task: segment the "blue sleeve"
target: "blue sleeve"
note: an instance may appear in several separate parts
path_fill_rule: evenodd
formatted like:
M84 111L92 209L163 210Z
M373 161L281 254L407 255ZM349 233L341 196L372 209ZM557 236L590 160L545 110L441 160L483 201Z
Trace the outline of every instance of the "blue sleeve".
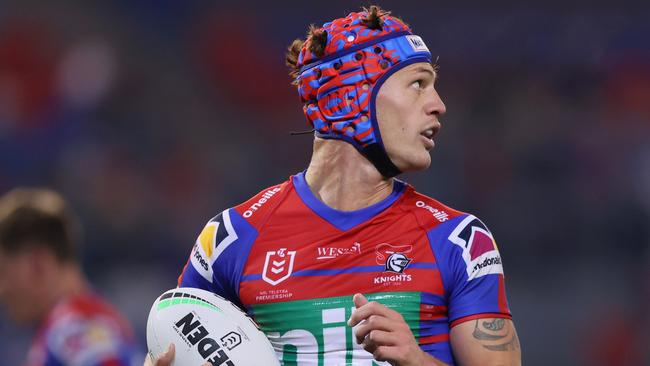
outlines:
M510 313L506 299L503 270L501 258L497 245L491 233L481 221L472 215L463 215L447 222L429 231L428 236L441 273L448 305L449 321L453 326L461 319L482 314L491 317L510 317Z
M199 235L192 250L187 264L179 278L179 287L194 287L213 292L242 307L239 297L239 286L247 257L253 242L257 236L256 230L249 224L232 208L224 211L209 221Z

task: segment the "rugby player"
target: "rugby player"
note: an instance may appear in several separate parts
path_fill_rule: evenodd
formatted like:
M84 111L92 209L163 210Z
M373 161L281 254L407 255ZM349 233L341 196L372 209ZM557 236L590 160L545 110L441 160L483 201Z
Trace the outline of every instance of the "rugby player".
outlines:
M506 299L502 261L492 234L478 218L451 208L415 191L413 187L395 178L399 173L426 170L431 162L430 154L446 108L435 88L437 70L428 47L403 21L374 6L317 27L311 27L305 41L295 40L286 56L308 120L315 132L312 159L307 169L282 183L265 189L246 202L224 211L209 221L198 237L177 285L206 289L229 299L252 315L273 344L284 365L520 365L520 346ZM170 352L156 365L167 365L174 352Z
M134 365L139 356L130 327L114 309L92 291L79 265L77 258L78 223L64 199L52 190L17 188L0 197L0 303L10 318L20 324L37 326L36 335L27 356L25 366L121 366Z

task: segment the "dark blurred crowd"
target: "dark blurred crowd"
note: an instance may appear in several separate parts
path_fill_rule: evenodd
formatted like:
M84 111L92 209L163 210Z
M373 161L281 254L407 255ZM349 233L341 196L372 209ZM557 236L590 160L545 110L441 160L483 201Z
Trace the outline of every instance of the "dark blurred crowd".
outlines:
M311 151L310 136L289 136L289 132L308 128L284 64L284 49L294 38L303 37L307 26L358 9L345 1L314 3L292 2L290 8L266 1L242 6L195 1L119 1L103 2L0 1L0 194L18 185L48 186L63 192L81 215L85 230L83 262L98 291L112 300L132 320L144 348L144 323L154 296L173 286L201 226L216 213L305 168ZM564 8L560 1L537 5L455 5L432 2L378 2L406 20L440 59L439 91L448 108L429 171L403 177L422 191L453 207L476 214L492 229L504 258L509 296L527 365L649 365L650 323L650 21L650 7L626 2ZM1 364L20 364L28 335L2 320L0 313L0 338L12 340L0 343Z

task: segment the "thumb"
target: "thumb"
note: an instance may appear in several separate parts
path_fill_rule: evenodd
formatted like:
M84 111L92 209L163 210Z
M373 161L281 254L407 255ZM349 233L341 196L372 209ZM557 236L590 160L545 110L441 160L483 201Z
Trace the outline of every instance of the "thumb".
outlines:
M353 301L356 308L358 308L368 303L369 302L367 298L363 295L360 293L356 293L353 297Z
M174 360L175 352L175 347L174 343L170 343L166 351L162 354L160 356L155 362L155 366L167 366L171 365L172 361Z

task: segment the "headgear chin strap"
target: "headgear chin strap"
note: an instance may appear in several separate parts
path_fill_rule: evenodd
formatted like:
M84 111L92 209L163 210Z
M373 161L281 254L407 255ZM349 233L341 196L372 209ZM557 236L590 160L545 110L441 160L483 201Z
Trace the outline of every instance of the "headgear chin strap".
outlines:
M384 177L392 177L402 173L390 159L384 147L376 117L376 96L383 82L392 74L410 64L418 62L432 62L431 54L420 37L412 34L408 26L396 18L386 15L380 16L383 22L381 30L369 29L362 20L369 15L365 12L358 12L322 25L327 34L327 41L324 53L321 57L316 57L309 49L309 41L305 42L298 58L298 64L300 71L297 81L305 115L314 128L317 136L326 139L339 139L349 142L373 164Z

